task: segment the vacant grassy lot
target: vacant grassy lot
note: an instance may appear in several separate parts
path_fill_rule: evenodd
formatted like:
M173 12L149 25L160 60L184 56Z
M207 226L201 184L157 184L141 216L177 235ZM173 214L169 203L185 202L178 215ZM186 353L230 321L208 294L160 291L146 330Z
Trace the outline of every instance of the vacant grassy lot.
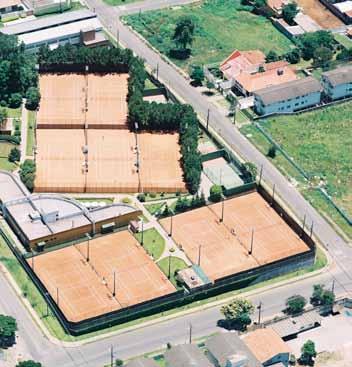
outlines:
M295 116L281 116L262 121L262 125L265 129L285 150L293 159L299 165L311 176L311 181L316 185L320 185L325 188L334 201L352 217L352 170L351 147L352 121L352 102L342 104ZM244 127L240 130L255 143L266 154L270 143L258 132L254 126L249 125ZM288 175L298 181L302 181L299 175L281 154L279 154L273 161ZM301 187L303 192L313 203L317 207L327 213L333 209L323 204L324 200L317 198L305 185ZM352 233L351 229L346 228L348 232Z
M16 169L16 164L14 163L9 162L8 157L9 154L12 148L16 147L17 146L11 143L1 141L0 144L0 168L1 170L12 171Z
M158 231L154 228L150 228L152 229L145 230L143 233L143 246L147 253L152 256L155 261L157 261L160 257L164 251L165 247L165 241ZM142 233L137 233L136 236L137 240L141 243L142 235Z
M128 23L154 46L163 53L168 55L170 49L175 47L172 38L176 23L180 16L190 15L194 20L196 28L191 57L186 60L172 60L178 65L187 70L189 65L194 64L198 65L219 62L225 59L234 49L245 50L259 49L266 53L272 49L281 54L287 52L293 44L287 38L274 28L270 21L263 17L254 15L241 6L239 0L209 0L197 4L157 11L148 12L125 17Z

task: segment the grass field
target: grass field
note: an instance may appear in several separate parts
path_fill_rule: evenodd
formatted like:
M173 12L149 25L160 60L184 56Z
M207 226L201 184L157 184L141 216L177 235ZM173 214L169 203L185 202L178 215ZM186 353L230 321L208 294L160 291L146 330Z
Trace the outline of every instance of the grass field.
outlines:
M254 15L248 11L243 10L239 0L210 0L205 2L169 9L149 12L125 17L126 22L130 25L156 48L166 56L171 48L175 48L172 39L176 23L180 16L190 15L194 20L196 28L191 57L186 60L172 60L178 65L187 70L190 65L195 64L199 65L223 61L234 49L246 50L259 49L266 53L272 49L281 54L287 52L294 45L272 25L270 21L263 17Z
M27 140L26 153L28 156L32 156L33 154L34 137L35 133L35 112L33 111L28 111L28 117L27 136Z
M15 118L21 118L21 106L20 108L14 109L10 108L6 108L8 115L8 117Z
M334 36L335 40L343 46L348 49L352 47L352 40L350 38L345 35L336 33Z
M143 246L147 253L152 256L155 261L157 261L160 257L164 251L165 247L165 241L160 234L155 228L150 228L152 229L145 230L143 233ZM142 234L137 232L136 236L137 240L141 243Z
M17 147L14 144L6 142L0 142L0 168L1 170L12 171L15 169L16 169L17 165L14 163L9 162L8 157L9 154L12 148Z
M172 256L169 260L169 256L159 261L157 264L166 276L168 276L169 274L169 262L170 260L170 278L171 284L172 282L175 287L177 287L177 283L175 277L175 271L180 270L187 268L187 264L181 259L177 257Z
M263 121L262 125L269 134L279 143L298 165L310 175L312 183L323 186L336 203L345 210L348 215L352 217L352 170L351 149L352 117L352 102L342 104L311 112L294 116L280 116ZM299 188L313 203L319 209L323 209L323 200L309 190L303 179L282 155L278 154L274 161L278 167L288 175L301 184ZM253 125L247 125L240 130L259 147L263 153L267 153L270 144L258 131ZM336 210L324 204L324 214ZM351 228L342 224L343 229L351 236L352 232Z
M165 201L162 202L161 202L150 204L146 204L145 207L151 215L154 215L162 209L165 203Z

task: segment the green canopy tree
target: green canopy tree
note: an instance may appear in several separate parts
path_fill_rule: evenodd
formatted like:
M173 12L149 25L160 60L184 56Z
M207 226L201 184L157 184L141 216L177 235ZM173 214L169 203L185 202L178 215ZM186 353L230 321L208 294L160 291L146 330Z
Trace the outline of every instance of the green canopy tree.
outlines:
M15 147L13 148L12 148L9 154L8 159L11 162L15 162L20 161L21 155L21 154L20 150L16 147Z
M311 340L307 340L303 345L301 349L301 355L299 360L300 364L312 366L314 363L314 358L316 357L317 353L315 347L315 343Z
M299 11L297 4L295 2L291 2L283 6L282 11L282 15L284 20L290 25L294 25L294 19L298 13Z
M17 330L17 323L15 319L13 317L4 315L0 315L0 347L8 347L12 346L15 342L15 334Z
M16 367L42 367L42 364L38 362L36 362L32 360L25 360L27 361L22 361L17 364Z
M333 52L330 48L322 46L322 47L317 48L314 52L313 57L313 64L316 66L325 66L332 60L333 56Z
M179 47L184 50L187 48L187 45L191 46L194 38L195 25L191 17L187 16L182 16L184 17L180 17L176 24L175 30L174 32L173 39L178 47Z
M299 295L295 295L290 297L286 300L286 307L285 312L288 314L292 315L296 315L302 312L304 308L307 303L306 299L303 296Z
M251 322L251 316L254 311L254 307L252 303L248 300L239 298L234 300L230 303L226 305L221 308L221 312L224 316L226 320L231 325L236 327L244 331Z

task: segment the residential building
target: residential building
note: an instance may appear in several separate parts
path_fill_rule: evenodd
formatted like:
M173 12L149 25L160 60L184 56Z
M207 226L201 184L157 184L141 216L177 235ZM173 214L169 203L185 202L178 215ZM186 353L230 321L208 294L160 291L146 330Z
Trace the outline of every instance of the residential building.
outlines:
M125 367L158 367L158 365L153 359L149 359L144 357L140 358L138 358L126 363Z
M265 63L265 54L258 50L244 51L234 50L229 57L222 62L220 66L220 69L227 80L234 80L241 72L254 73L258 71L260 67Z
M204 353L204 352L199 349L196 345L192 344L185 344L181 345L173 346L166 351L164 355L166 363L166 367L214 367L207 358Z
M280 363L287 367L288 367L290 356L291 351L289 347L273 329L269 328L261 328L263 329L258 329L245 335L243 338L244 343L246 344L256 358L261 362L264 367L269 366L276 365Z
M22 8L20 0L1 0L0 3L0 19L2 14L5 14L17 11L20 8Z
M325 94L330 98L328 99L335 100L340 99L352 96L352 65L348 65L323 73L322 76L322 82Z
M306 78L297 80L259 90L254 93L255 100L254 101L254 108L259 115L265 115L277 113L290 113L320 104L322 87L318 80L312 77L308 77Z
M254 73L242 72L235 78L234 83L234 87L244 95L249 96L253 94L254 92L268 87L277 85L299 79L293 67L289 66L289 63L285 61L278 61L276 62L268 63L263 65L262 68L264 70Z
M210 337L205 343L208 353L208 357L215 367L235 367L239 366L254 367L262 367L261 363L251 351L242 339L234 332L223 332Z

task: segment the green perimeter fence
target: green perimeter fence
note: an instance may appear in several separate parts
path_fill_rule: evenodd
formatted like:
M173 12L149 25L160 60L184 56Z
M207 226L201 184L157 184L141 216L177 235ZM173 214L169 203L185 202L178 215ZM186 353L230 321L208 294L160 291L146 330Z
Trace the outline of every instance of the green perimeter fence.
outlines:
M299 173L306 181L310 181L312 176L296 163L283 148L281 145L276 142L273 138L260 124L253 120L253 124L256 128L269 142L272 145L281 153L294 169L296 169ZM327 201L328 205L329 204L335 208L335 209L346 222L352 227L352 220L344 210L338 206L326 191L319 187L314 189Z
M164 296L102 315L78 322L71 322L67 319L48 292L44 285L29 265L30 258L26 259L17 248L11 238L0 228L0 234L26 272L46 301L52 312L56 317L67 333L74 335L80 335L154 314L162 312L229 291L246 287L259 282L313 265L315 256L316 247L312 235L312 231L301 227L267 191L261 186L257 186L257 190L262 196L284 220L302 239L308 246L308 250L300 254L296 255L248 270L219 279L190 291L185 290L180 290L168 295Z

